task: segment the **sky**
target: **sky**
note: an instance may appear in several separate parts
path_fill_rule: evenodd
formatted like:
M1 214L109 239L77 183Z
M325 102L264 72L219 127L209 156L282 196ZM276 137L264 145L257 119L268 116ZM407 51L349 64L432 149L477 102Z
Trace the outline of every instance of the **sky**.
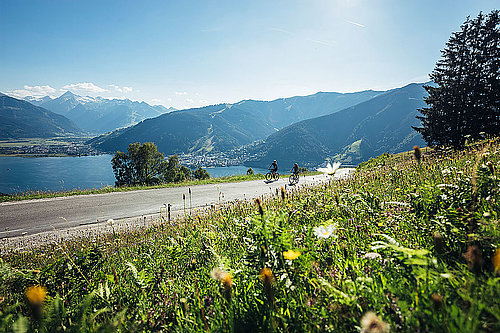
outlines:
M384 90L402 86L408 83L426 81L451 33L458 30L466 17L500 8L498 0L421 0L417 1L391 0L257 0L250 1L180 0L157 1L99 0L48 0L42 1L0 0L0 91L16 97L49 95L55 97L68 90L80 95L126 98L180 109L220 103L231 103L246 99L268 100L323 91L351 92L370 89Z

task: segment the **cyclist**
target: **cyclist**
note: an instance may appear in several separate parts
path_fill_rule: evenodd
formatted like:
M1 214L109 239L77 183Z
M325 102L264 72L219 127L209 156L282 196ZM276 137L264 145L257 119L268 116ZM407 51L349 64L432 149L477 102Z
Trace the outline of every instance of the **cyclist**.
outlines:
M275 159L268 169L270 170L273 175L274 176L278 170L278 168L276 160Z
M291 170L290 171L294 176L295 174L295 176L299 174L299 168L297 163L294 163L294 164Z

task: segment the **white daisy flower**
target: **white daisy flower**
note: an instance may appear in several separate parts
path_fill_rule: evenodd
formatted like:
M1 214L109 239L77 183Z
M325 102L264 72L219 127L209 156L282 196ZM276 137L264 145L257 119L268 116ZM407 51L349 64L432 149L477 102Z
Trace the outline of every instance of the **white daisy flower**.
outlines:
M335 162L337 163L333 163L333 165L329 163L327 164L326 168L318 168L317 171L321 172L328 175L333 176L339 168L341 164L340 162Z
M336 229L336 226L332 225L327 225L329 226L320 226L313 229L315 235L319 238L327 239L328 238L332 236Z

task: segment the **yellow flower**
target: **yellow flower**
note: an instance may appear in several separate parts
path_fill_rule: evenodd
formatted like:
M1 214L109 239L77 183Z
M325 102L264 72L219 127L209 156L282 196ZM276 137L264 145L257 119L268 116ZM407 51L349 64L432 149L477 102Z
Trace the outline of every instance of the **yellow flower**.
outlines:
M500 272L500 249L497 249L494 254L492 258L492 262L494 267L495 272Z
M32 305L41 305L45 299L46 297L46 288L38 285L39 286L32 286L28 287L26 291L26 295L29 301Z
M283 253L284 258L289 260L293 260L297 258L302 254L300 253L302 252L298 251L289 250L284 252Z

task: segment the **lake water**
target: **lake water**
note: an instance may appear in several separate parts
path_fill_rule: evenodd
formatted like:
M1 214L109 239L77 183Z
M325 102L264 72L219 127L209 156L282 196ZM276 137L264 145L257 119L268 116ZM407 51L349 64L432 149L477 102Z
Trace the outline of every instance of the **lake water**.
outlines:
M111 164L112 155L100 155L96 156L70 157L43 157L35 158L13 157L0 157L0 192L10 194L31 191L55 191L77 189L101 188L105 186L114 185L115 179L112 169ZM219 167L207 168L207 170L212 177L220 177L224 176L246 174L248 167L242 166L232 166L228 167ZM264 173L268 170L262 169L254 168L255 173Z

